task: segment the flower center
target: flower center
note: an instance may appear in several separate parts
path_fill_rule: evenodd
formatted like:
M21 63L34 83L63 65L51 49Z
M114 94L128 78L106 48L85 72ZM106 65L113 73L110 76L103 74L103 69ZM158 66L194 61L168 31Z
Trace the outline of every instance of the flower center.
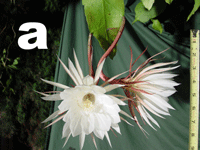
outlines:
M82 100L84 108L87 109L92 107L95 101L95 96L93 94L89 93L85 95Z

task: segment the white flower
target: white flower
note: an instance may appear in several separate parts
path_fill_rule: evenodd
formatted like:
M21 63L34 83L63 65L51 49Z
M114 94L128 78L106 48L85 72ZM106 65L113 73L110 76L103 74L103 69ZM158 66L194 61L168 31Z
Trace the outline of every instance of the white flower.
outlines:
M100 64L96 71L94 78L88 75L84 77L80 66L74 51L74 57L76 68L72 63L70 58L68 64L69 64L69 68L66 67L63 62L59 59L61 64L77 86L71 88L62 84L42 79L45 82L64 89L65 90L57 94L49 95L42 93L38 92L46 97L41 97L45 100L52 100L54 101L59 100L63 100L58 107L59 110L55 112L51 115L45 120L42 122L46 122L56 117L65 112L64 116L63 114L50 124L48 126L52 125L54 123L63 118L63 120L65 123L63 128L62 137L66 137L65 146L71 134L74 137L79 135L79 140L80 150L84 146L85 135L91 134L94 143L96 147L96 145L93 134L98 138L102 139L106 137L111 146L110 138L109 140L108 132L111 128L115 129L120 134L120 129L118 124L121 120L120 119L119 112L129 117L126 113L122 111L118 105L127 105L123 101L113 96L106 94L105 93L122 86L122 85L118 84L110 85L104 86L106 87L95 85L98 83L99 77L103 67L104 61Z
M150 121L152 122L159 127L159 125L157 122L147 111L148 110L155 115L164 118L162 115L170 115L169 110L170 109L175 109L168 103L169 99L167 98L176 92L175 86L180 85L174 81L173 82L173 77L178 76L175 74L173 74L168 71L175 69L180 66L162 68L165 66L178 63L177 62L177 61L165 63L159 63L152 65L149 66L145 68L143 67L149 62L150 58L145 63L138 67L132 76L125 80L126 83L130 83L125 89L129 91L133 98L134 98L134 102L133 102L141 116L152 128L156 130L152 125Z

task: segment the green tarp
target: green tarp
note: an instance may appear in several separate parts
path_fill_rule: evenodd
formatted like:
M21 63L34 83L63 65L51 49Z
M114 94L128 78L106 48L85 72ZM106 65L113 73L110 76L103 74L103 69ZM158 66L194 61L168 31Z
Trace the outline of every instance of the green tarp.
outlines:
M126 21L125 28L121 38L119 41L117 54L112 61L109 57L106 61L103 70L106 75L110 77L125 71L129 69L130 57L130 50L129 45L133 51L133 61L137 58L148 45L148 50L137 62L132 69L135 69L144 61L151 56L161 51L170 47L168 51L156 58L163 58L159 61L165 62L179 60L178 64L180 67L174 71L180 75L174 80L182 84L177 87L176 86L177 92L169 98L169 103L177 110L170 110L171 116L166 116L165 119L159 118L152 114L159 124L160 128L153 126L158 130L156 131L147 125L146 126L140 118L139 121L143 127L149 134L147 139L134 121L124 117L135 126L133 127L128 125L123 121L119 124L121 131L121 135L117 133L117 138L110 130L109 133L110 139L113 147L111 148L106 138L102 140L95 138L99 150L107 150L111 149L116 150L188 150L189 130L189 68L190 64L189 33L187 38L174 35L164 31L162 34L152 29L151 25L145 25L139 22L132 25L134 18L134 8L137 2L125 1L126 7L125 15ZM87 42L89 33L84 13L84 10L81 1L73 1L68 4L65 12L65 16L63 20L63 27L59 52L58 55L64 63L68 66L68 57L74 62L73 55L73 48L74 48L85 76L88 75L87 50ZM46 150L79 150L79 137L73 137L71 136L67 144L62 149L65 139L61 139L64 122L61 120L50 127L49 126L46 146ZM67 85L74 84L58 61L55 74L55 81ZM104 52L99 45L98 41L93 36L92 43L94 52L93 65L95 68L100 58ZM95 149L91 136L87 134L84 145L83 150L91 150ZM60 102L58 101L52 104L52 112L56 111ZM200 29L200 25L196 18L196 24L193 24L192 28ZM124 94L122 89L117 89L114 93ZM129 113L128 106L124 106L120 108ZM60 88L54 90L62 90ZM141 117L137 114L138 118Z

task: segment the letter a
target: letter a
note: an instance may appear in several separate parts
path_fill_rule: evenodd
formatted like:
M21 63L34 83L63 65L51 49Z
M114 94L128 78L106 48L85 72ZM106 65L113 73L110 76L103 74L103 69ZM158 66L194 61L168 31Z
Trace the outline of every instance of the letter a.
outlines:
M25 23L20 26L19 31L29 31L31 29L36 29L36 32L32 33L30 33L23 35L19 37L18 42L19 47L25 50L30 50L35 48L38 47L38 49L47 49L47 36L46 38L47 34L46 28L42 23L32 22L27 22L29 23ZM36 36L36 41L35 43L31 43L31 44L27 41L30 39L35 38Z

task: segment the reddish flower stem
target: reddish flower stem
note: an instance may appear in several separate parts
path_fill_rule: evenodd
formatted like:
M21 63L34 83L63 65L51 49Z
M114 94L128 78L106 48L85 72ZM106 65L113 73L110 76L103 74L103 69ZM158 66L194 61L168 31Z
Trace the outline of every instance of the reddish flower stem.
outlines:
M97 66L99 66L104 59L108 57L108 56L112 51L116 45L120 38L122 34L124 28L125 22L125 17L123 17L122 22L122 24L115 39L111 45L103 55L99 61Z
M88 39L88 59L89 71L89 75L93 77L94 77L94 73L92 63L92 52L93 54L92 49L92 35L90 32Z

